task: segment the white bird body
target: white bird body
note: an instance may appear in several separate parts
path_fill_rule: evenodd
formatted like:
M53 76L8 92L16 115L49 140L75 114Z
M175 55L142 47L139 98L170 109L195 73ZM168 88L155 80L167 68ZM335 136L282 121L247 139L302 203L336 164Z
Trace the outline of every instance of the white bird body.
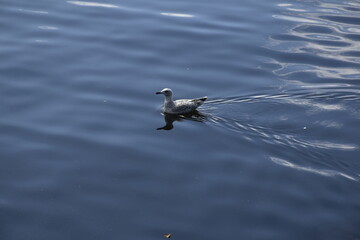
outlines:
M164 111L165 113L174 114L182 114L192 112L196 110L199 106L203 104L207 97L200 98L194 99L181 99L173 101L172 96L172 90L168 88L164 88L162 91L155 93L157 94L161 94L165 95L164 106Z

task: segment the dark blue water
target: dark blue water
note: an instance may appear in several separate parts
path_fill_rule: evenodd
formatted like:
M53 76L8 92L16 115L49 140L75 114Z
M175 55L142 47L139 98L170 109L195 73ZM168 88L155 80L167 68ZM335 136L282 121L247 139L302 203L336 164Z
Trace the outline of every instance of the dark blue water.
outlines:
M184 1L130 1L2 0L0 10L0 238L9 240L72 239L164 239L163 233L172 233L172 239L198 240L241 239L360 239L360 4L357 0L273 1L264 0ZM161 114L162 96L153 94L165 87L173 88L175 98L210 97L195 116L168 117Z

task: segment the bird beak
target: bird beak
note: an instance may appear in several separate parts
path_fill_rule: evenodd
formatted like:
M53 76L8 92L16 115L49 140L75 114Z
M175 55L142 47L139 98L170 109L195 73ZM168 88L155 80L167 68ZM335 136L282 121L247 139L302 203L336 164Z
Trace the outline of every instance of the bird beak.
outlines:
M156 92L156 94L162 94L162 92Z

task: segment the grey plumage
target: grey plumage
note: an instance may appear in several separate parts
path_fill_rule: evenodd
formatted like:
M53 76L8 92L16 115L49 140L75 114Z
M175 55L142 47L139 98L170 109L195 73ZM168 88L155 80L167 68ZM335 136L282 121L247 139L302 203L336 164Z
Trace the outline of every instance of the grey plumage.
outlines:
M205 97L194 99L182 99L173 101L172 98L172 90L168 88L165 88L159 92L156 92L156 94L162 94L165 96L164 105L164 111L165 113L176 114L182 114L191 112L196 110L199 106L203 104L207 97Z

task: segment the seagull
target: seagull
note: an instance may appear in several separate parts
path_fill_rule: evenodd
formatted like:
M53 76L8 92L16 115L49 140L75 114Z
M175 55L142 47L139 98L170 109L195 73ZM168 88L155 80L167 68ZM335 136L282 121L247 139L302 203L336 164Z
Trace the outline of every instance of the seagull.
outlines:
M172 90L169 88L165 88L159 92L156 92L156 94L162 94L165 96L164 105L164 111L165 113L174 114L182 114L192 112L196 110L200 105L202 105L207 98L206 96L201 98L193 99L182 99L173 101L172 98Z

